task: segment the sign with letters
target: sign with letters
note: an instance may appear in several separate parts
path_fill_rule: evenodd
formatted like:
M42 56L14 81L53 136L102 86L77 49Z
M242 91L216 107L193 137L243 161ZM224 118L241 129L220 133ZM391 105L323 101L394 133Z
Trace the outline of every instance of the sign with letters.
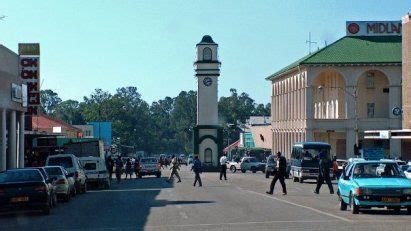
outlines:
M27 86L27 115L37 115L39 111L40 103L40 60L39 43L23 43L19 45L19 70L20 76L24 82Z
M349 36L402 36L402 21L346 21L346 35Z

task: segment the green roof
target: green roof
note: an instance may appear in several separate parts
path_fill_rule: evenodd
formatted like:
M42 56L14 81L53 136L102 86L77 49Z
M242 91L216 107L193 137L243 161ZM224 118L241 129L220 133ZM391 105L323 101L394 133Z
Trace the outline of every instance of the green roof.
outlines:
M322 65L326 64L330 65L343 64L391 64L396 63L401 64L402 60L401 40L402 40L401 36L364 36L352 37L346 36L327 46L313 53L308 55L285 67L266 78L267 80L275 78L292 69L301 65Z

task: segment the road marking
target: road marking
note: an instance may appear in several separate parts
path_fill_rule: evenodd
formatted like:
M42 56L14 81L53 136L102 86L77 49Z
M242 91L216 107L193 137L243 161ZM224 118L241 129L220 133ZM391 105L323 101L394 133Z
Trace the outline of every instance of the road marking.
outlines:
M109 192L123 192L140 191L157 191L170 190L174 190L174 188L148 188L146 189L121 189L105 190L89 190L88 192L92 193Z
M284 221L258 221L240 222L220 223L213 223L195 224L191 224L171 225L148 225L144 227L147 228L153 228L174 227L189 227L208 226L218 226L237 225L258 224L263 224L284 223L331 223L336 221L324 220L305 220L307 221L301 220L286 220Z
M353 223L354 221L347 219L343 217L339 216L326 212L320 210L307 206L298 204L282 199L256 192L249 190L242 189L244 191L262 196L285 203L310 210L321 214L329 216L340 220L348 222Z

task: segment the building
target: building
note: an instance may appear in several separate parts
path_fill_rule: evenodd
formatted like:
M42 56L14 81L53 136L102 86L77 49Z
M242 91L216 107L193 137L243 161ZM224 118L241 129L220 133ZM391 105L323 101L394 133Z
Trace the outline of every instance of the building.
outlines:
M271 150L272 146L272 133L271 118L268 116L251 116L246 122L242 133L240 133L240 142L239 147L249 148L258 148L267 149Z
M322 141L330 143L332 147L331 153L339 158L348 158L354 156L354 146L364 149L377 147L382 148L387 156L395 157L401 153L401 140L396 139L370 140L364 138L364 132L368 130L390 130L402 129L402 116L391 113L393 108L401 107L403 98L402 83L406 80L402 78L402 50L401 21L380 22L347 22L346 28L347 32L346 36L329 45L294 62L266 78L272 85L272 122L273 152L282 151L289 158L293 143L304 141Z
M81 137L86 138L94 138L94 126L92 125L72 125L75 127L81 129L82 132Z
M25 140L24 136L25 120L25 114L27 103L27 87L24 83L19 74L19 56L15 53L4 46L0 45L0 110L1 114L0 119L0 126L1 130L0 137L0 171L10 168L20 167L24 167L24 144Z
M112 123L110 122L88 122L87 124L92 126L93 135L92 133L92 135L93 137L98 139L103 140L105 146L111 146L112 144Z
M197 124L194 128L194 154L199 156L199 159L207 166L214 168L218 167L219 158L223 150L223 129L218 123L218 78L220 74L220 67L221 63L218 60L218 46L210 36L206 35L202 38L201 42L196 45L197 51L197 59L194 64L198 88L197 91Z
M64 122L60 120L56 119L44 114L40 113L40 114L32 116L32 129L33 133L38 134L40 134L56 136L68 138L80 138L82 133L82 130L78 128Z

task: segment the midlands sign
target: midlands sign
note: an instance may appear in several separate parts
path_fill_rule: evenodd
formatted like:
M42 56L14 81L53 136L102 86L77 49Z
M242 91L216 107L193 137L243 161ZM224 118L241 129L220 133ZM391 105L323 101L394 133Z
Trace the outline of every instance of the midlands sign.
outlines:
M402 32L402 21L346 21L346 35L349 36L401 36Z

